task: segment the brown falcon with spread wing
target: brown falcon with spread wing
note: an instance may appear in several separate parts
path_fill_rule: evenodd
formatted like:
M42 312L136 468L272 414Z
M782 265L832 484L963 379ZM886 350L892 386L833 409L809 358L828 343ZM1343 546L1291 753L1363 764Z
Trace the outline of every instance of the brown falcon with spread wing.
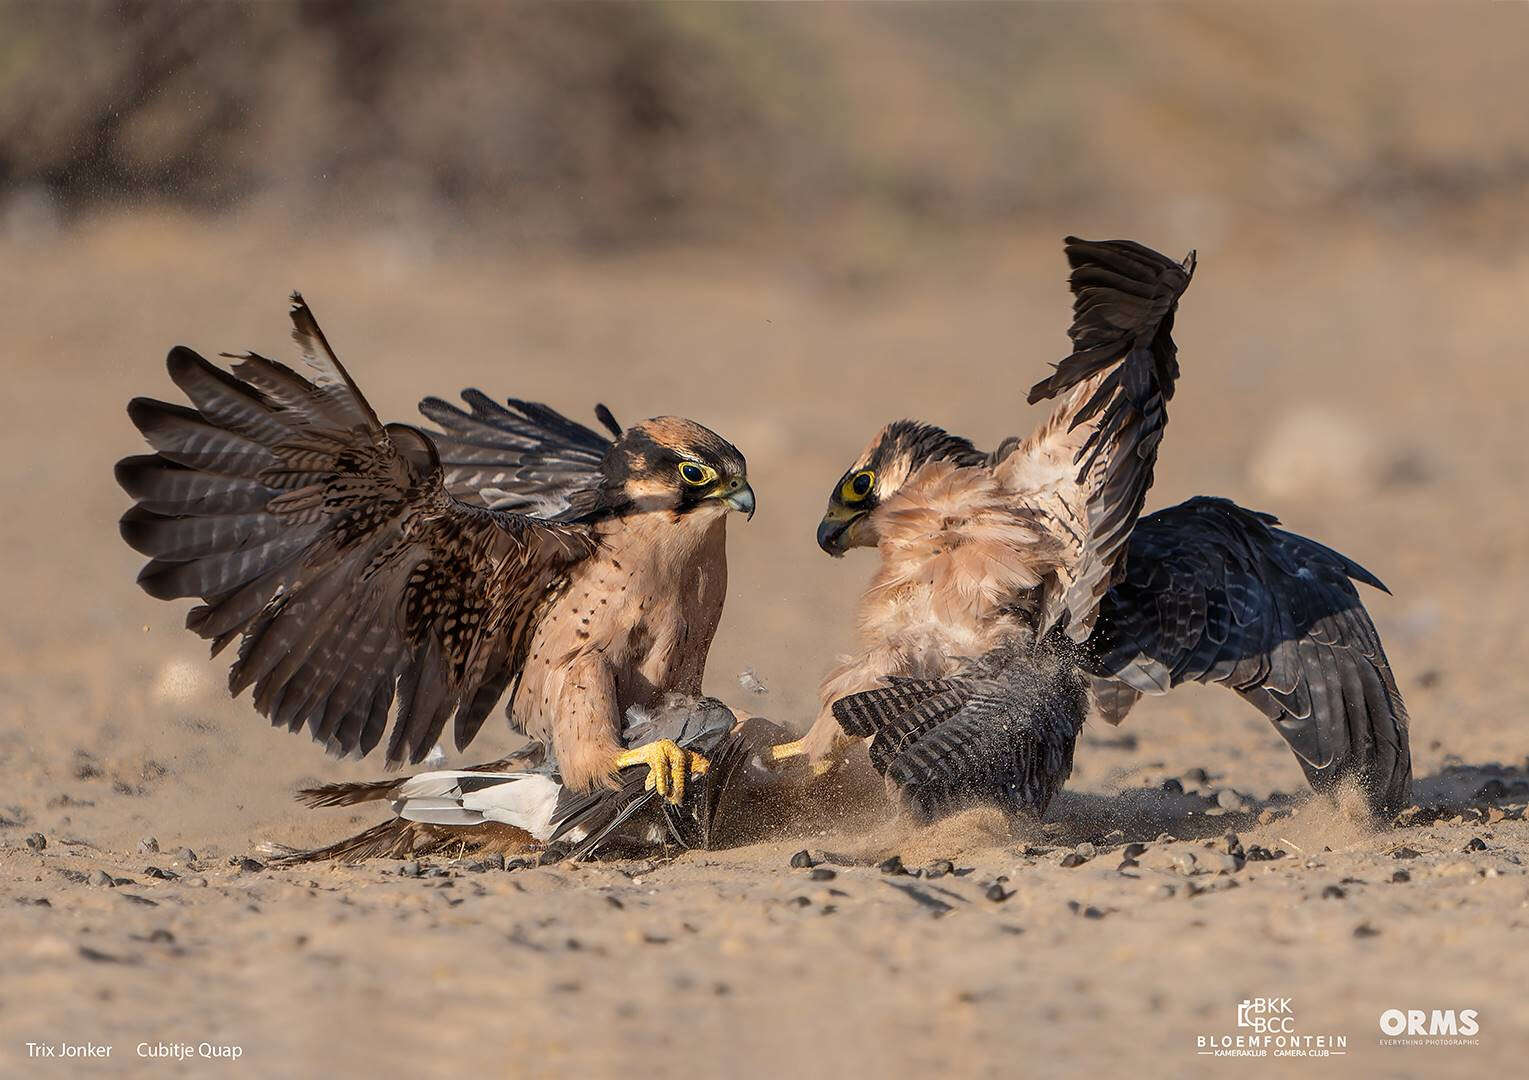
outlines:
M882 429L836 484L817 535L820 546L836 556L853 547L876 546L882 559L858 611L859 651L823 681L821 713L803 741L776 748L777 759L804 754L823 765L835 757L845 734L869 738L871 761L908 804L928 816L969 801L994 801L1017 810L1040 813L1070 771L1073 745L1091 699L1103 719L1118 724L1142 693L1162 694L1184 681L1223 682L1267 715L1319 789L1354 775L1377 810L1403 802L1411 775L1406 711L1373 625L1352 582L1384 587L1358 564L1227 500L1200 498L1139 520L1179 369L1172 331L1177 305L1194 272L1194 255L1179 263L1130 241L1066 240L1074 296L1073 353L1030 391L1029 402L1060 398L1052 414L1026 438L1010 438L989 454L933 425L901 420Z
M628 707L655 708L669 691L696 696L726 593L725 516L755 509L743 455L729 442L693 421L663 416L621 429L603 406L596 411L612 439L571 421L546 406L513 400L502 407L475 390L464 393L470 412L430 398L421 407L445 432L380 421L333 352L301 296L293 295L290 315L309 377L258 354L236 356L230 374L183 346L169 353L168 370L191 408L138 397L128 412L156 453L126 458L116 468L118 481L137 501L120 522L126 542L151 558L137 580L156 599L198 598L186 624L220 651L239 638L229 684L234 695L252 687L255 707L275 725L309 732L333 754L365 756L387 736L386 763L421 762L451 720L456 747L465 748L503 697L513 727L549 744L565 785L576 792L609 782L619 768L642 763L659 792L677 802L705 760L667 739L627 749L619 740Z

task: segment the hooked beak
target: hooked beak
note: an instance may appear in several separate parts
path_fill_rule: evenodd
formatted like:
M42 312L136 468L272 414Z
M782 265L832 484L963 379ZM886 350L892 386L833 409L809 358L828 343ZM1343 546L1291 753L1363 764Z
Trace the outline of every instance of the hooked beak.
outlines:
M830 506L817 528L817 542L821 549L831 556L841 557L850 546L847 542L849 531L856 521L864 515L865 511L838 506Z
M756 507L755 495L747 481L741 478L734 478L717 487L714 495L730 508L745 514L751 520Z

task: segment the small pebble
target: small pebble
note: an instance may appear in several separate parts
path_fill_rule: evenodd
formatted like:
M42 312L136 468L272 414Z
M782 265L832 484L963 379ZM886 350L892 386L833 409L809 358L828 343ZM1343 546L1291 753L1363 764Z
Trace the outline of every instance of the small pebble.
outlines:
M417 860L411 860L400 865L398 869L398 875L406 877L417 878L421 876L422 872L420 864Z
M931 879L938 878L955 873L955 867L952 861L947 859L934 861L926 870L925 877Z
M138 846L138 852L141 854L152 854L159 853L160 849L159 843L155 837L150 836L140 839Z
M834 880L837 875L834 870L824 867L818 867L811 870L809 874L809 879L815 881L827 881Z
M1228 855L1241 856L1245 854L1243 846L1238 835L1234 832L1227 832L1223 839L1223 849Z
M114 887L117 881L108 873L104 870L99 869L94 872L90 879L90 884L100 886Z
M1217 805L1223 809L1230 810L1235 810L1241 807L1243 799L1237 792L1229 788L1222 788L1216 796Z
M1070 852L1062 858L1060 865L1065 868L1074 868L1082 865L1090 860L1080 855L1076 852Z
M1004 902L1013 894L1003 888L1002 884L996 882L989 886L985 892L985 896L989 901L998 902Z
M1377 936L1382 932L1368 923L1362 923L1355 928L1352 935L1357 938L1367 938Z
M163 870L155 866L148 866L144 872L146 876L162 880L173 880L180 876L171 871Z
M40 832L35 832L28 835L25 841L28 847L35 851L41 852L47 847L47 841L45 835Z
M198 860L198 856L196 852L188 847L182 847L176 854L176 858L185 863L190 863Z
M1185 789L1183 783L1176 778L1168 778L1162 782L1161 790L1170 794L1185 794Z
M816 864L808 851L804 849L792 855L790 859L790 867L797 869L812 868Z
M265 870L265 864L251 857L245 856L240 859L239 864L239 868L242 872L249 873L256 873Z
M1117 865L1117 870L1123 872L1129 869L1139 868L1140 864L1135 858L1125 858Z
M1394 883L1405 883L1411 881L1410 873L1404 869L1398 869L1392 874L1391 881Z
M1487 849L1486 843L1479 837L1473 837L1465 846L1464 851L1482 851Z
M1147 851L1147 845L1142 843L1132 843L1126 845L1122 853L1124 858L1130 859L1134 859L1138 858Z
M1344 889L1337 885L1327 885L1322 892L1322 898L1327 899L1343 899L1347 896Z
M900 856L895 855L878 864L878 868L883 874L894 875L906 875L908 872Z
M1392 853L1392 857L1396 859L1411 859L1418 858L1421 854L1416 850L1406 846L1395 849Z
M1091 843L1086 842L1080 844L1074 849L1074 853L1086 860L1094 859L1097 855L1097 849L1095 845Z

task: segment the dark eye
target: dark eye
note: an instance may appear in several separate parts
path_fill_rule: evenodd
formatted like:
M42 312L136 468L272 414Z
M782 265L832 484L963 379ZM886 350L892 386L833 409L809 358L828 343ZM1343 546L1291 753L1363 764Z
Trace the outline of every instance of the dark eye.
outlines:
M713 474L706 467L690 462L683 462L679 468L680 476L685 483L692 486L699 486L707 483Z
M856 473L844 481L840 490L840 499L847 504L859 503L865 500L871 491L874 484L875 476L874 471L867 469Z

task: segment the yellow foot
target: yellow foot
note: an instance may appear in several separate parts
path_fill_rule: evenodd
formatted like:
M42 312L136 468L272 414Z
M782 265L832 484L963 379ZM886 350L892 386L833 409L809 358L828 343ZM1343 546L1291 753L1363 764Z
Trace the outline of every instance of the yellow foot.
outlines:
M770 748L769 756L771 763L777 763L794 758L806 756L808 752L805 738L788 743L776 745ZM817 777L822 776L832 770L834 763L831 757L826 757L812 763L812 776Z
M618 754L614 760L614 768L618 770L633 765L648 765L649 771L644 788L655 789L668 801L679 804L684 798L688 776L705 774L709 768L709 762L704 756L683 749L670 739L656 741Z

